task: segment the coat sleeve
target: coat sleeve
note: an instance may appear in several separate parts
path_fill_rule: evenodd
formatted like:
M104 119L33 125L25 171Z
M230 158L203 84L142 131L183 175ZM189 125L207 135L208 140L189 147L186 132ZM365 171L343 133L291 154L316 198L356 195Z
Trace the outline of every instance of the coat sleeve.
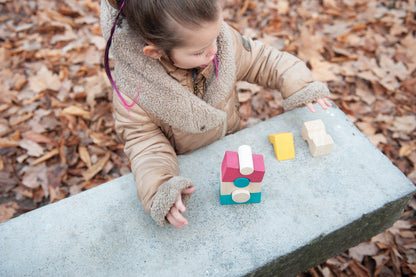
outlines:
M235 47L237 75L237 80L241 80L278 90L282 93L283 99L283 107L286 109L303 105L304 104L329 95L329 90L322 82L315 82L310 71L304 62L289 53L280 51L272 47L268 47L260 41L250 39L241 35L235 30L230 27Z
M131 169L135 180L138 197L142 204L145 211L150 214L155 221L160 225L167 225L168 222L165 217L175 202L177 197L183 189L193 186L192 182L188 179L178 176L179 172L177 158L173 148L159 127L151 120L146 111L136 104L128 110L123 105L115 92L113 98L113 103L116 132L124 142L125 146L124 150L131 163ZM183 203L187 205L190 195L183 195Z

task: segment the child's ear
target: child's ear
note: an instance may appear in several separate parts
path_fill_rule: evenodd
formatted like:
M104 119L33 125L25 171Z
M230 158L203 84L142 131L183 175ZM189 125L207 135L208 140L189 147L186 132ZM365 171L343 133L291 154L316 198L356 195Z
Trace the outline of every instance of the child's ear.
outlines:
M158 59L163 56L163 51L159 48L153 44L147 44L143 49L143 53L148 56L154 59Z

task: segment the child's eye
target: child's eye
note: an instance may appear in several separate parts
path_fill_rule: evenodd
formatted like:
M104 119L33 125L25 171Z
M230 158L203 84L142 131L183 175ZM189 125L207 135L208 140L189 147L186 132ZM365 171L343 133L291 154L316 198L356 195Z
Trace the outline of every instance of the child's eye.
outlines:
M199 56L203 55L205 51L202 51L194 54L195 56Z

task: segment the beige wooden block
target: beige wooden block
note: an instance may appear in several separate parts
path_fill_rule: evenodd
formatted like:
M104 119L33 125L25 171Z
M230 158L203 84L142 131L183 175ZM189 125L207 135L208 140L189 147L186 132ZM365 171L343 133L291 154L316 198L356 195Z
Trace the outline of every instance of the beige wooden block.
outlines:
M330 154L333 147L334 143L331 136L326 133L326 129L321 119L304 122L301 132L302 138L308 142L310 153L315 157Z
M334 143L331 136L325 133L324 134L320 133L321 134L314 134L308 141L309 147L311 154L315 157L330 154L333 147Z
M323 120L318 119L316 120L315 120L304 122L301 132L301 135L304 140L309 140L312 135L318 133L326 133L325 127L322 121Z
M250 182L250 183L247 187L241 188L235 186L233 182L221 182L220 189L220 194L223 195L228 195L233 193L233 191L240 189L244 189L248 191L250 192L248 193L256 193L261 192L261 183L259 182Z

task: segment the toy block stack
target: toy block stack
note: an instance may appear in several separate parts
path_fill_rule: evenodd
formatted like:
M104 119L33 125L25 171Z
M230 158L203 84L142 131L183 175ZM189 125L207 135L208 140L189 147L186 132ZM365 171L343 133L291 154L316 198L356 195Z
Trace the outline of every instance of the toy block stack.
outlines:
M329 154L331 151L334 144L331 136L326 133L325 127L323 123L320 119L304 122L301 132L302 138L308 142L310 153L315 157Z
M220 203L223 205L236 204L257 203L261 203L261 182L265 173L265 168L263 156L256 154L252 154L251 147L247 145L243 145L239 147L238 152L230 151L226 151L222 162L221 169L220 196Z
M285 132L286 133L280 133L272 134L268 136L270 141L274 147L274 151L277 159L280 161L291 159L295 159L295 152L293 139L293 135L294 134Z

